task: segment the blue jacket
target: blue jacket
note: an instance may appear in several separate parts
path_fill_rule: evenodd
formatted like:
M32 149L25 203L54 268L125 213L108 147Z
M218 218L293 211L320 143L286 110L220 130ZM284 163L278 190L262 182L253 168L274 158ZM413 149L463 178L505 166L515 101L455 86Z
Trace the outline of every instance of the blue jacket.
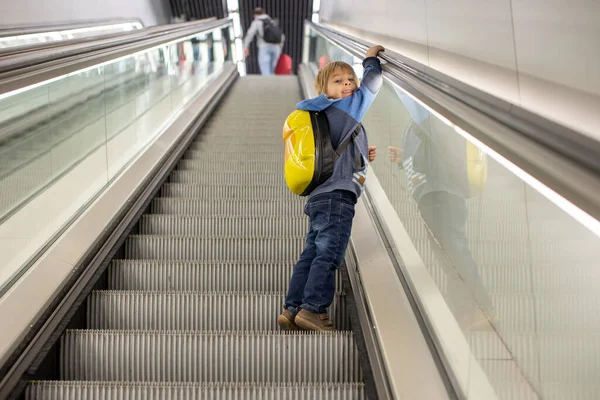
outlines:
M335 149L356 129L374 100L382 84L382 72L379 59L375 57L368 57L363 62L364 72L360 87L352 96L340 99L330 99L323 94L315 98L305 100L297 104L297 109L308 111L324 111L328 119L332 144ZM366 133L361 124L360 132L347 147L335 164L332 176L325 182L313 190L308 199L318 194L339 190L346 190L354 193L357 199L361 194L365 184L368 155L368 142ZM356 156L360 157L361 163L360 167L356 168Z

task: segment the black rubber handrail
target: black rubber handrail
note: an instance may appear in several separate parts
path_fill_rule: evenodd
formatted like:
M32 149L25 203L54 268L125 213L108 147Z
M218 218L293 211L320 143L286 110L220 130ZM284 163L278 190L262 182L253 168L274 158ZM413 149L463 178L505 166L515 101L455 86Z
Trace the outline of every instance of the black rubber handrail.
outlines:
M547 119L468 85L391 50L387 49L379 55L383 61L382 68L386 77L404 88L449 119L468 132L595 218L600 220L600 142L586 135ZM306 25L331 42L357 57L364 58L366 51L372 43L306 20ZM481 129L482 124L475 125L460 117L461 113L457 111L457 104L464 106L511 131L521 139L527 139L527 150L506 134L503 139L502 133L490 125L488 129ZM567 168L558 167L553 161L566 162Z

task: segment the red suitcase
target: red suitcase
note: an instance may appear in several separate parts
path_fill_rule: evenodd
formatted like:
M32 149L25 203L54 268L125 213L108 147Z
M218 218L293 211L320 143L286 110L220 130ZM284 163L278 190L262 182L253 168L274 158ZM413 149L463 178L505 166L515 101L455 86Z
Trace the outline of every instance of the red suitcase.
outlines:
M282 53L279 58L278 63L275 70L275 74L278 75L291 75L292 73L292 60L290 56Z

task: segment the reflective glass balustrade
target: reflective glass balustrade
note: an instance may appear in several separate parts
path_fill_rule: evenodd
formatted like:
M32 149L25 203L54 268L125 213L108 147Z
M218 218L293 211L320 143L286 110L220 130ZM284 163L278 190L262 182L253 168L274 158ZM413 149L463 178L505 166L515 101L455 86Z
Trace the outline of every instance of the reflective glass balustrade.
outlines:
M93 67L66 75L48 82L0 95L0 255L0 294L22 273L32 258L99 193L150 143L170 124L179 112L221 72L228 54L234 50L232 46L226 48L222 27Z
M551 196L546 197L508 168L506 164L483 146L476 146L468 134L438 116L409 94L386 80L364 121L370 145L377 145L378 156L371 166L399 220L451 313L476 364L465 367L481 369L499 399L600 399L600 340L600 303L598 293L600 286L600 239L556 205ZM352 64L360 78L362 72L361 61L340 49L314 31L310 31L309 62L317 70L331 60L341 60ZM425 306L426 319L436 322L436 308Z

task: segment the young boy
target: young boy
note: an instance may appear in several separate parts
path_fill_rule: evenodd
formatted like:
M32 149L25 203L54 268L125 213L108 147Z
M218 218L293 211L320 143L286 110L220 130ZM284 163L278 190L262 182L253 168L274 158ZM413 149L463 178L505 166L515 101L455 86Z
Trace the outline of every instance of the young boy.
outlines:
M342 62L331 62L320 70L315 80L315 86L319 97L302 101L296 107L301 110L325 112L328 119L332 144L336 149L360 124L360 132L346 148L335 164L332 177L319 186L309 195L304 211L310 218L310 228L307 234L305 247L293 271L283 311L277 319L278 325L284 330L304 329L318 331L329 331L335 329L327 314L327 309L333 301L335 289L335 271L342 264L351 231L355 205L363 190L366 177L367 158L372 162L377 154L374 146L369 147L365 130L360 123L382 85L382 71L377 54L385 49L381 46L374 46L367 51L363 64L364 72L361 87L351 66Z

